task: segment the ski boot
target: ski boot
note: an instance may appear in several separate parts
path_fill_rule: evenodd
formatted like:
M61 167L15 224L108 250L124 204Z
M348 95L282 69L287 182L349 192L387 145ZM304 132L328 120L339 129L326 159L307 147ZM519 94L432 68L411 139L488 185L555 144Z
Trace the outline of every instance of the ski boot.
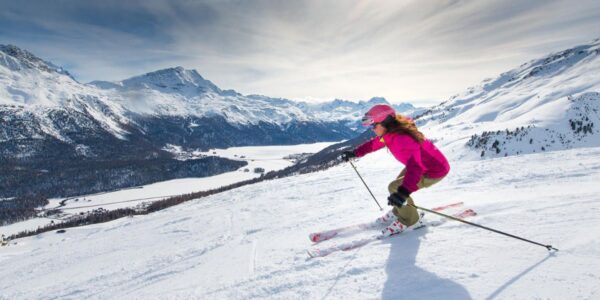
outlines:
M375 223L378 225L388 225L397 219L398 218L394 215L393 210L390 210L389 212L382 216L376 219Z
M392 235L398 234L408 229L415 229L424 226L423 219L424 214L423 213L419 213L419 217L418 221L414 224L410 226L408 226L402 223L398 220L397 219L388 226L383 230L382 231L382 236L385 237Z

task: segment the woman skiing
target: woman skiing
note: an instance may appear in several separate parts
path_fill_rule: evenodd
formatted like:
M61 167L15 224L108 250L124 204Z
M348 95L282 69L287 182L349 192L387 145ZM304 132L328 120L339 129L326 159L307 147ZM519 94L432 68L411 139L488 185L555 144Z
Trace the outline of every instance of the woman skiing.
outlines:
M388 188L390 195L388 199L388 205L392 205L393 209L377 221L384 224L392 223L383 231L383 235L390 235L399 233L420 221L420 216L415 207L413 200L410 195L419 189L429 187L440 181L448 174L450 167L446 158L431 141L427 140L417 128L413 120L396 113L390 105L374 105L364 116L362 120L363 126L371 126L377 137L357 147L354 151L347 151L342 154L342 158L347 161L355 157L361 157L371 152L387 147L396 159L406 166L393 182L389 184Z

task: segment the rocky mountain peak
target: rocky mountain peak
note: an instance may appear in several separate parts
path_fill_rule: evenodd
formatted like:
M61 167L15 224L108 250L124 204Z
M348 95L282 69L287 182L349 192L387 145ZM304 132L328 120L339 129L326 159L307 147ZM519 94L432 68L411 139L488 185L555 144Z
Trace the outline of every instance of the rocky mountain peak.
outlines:
M29 52L14 45L4 45L0 44L0 64L5 66L14 71L18 71L24 69L37 69L45 72L62 74L74 78L69 73L61 67L59 67L47 61L41 59Z

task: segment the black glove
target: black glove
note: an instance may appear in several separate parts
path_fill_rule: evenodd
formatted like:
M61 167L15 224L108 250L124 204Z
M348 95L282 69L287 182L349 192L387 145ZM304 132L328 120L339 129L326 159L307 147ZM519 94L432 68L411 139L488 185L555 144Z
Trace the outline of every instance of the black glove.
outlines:
M356 154L352 151L346 150L348 151L344 151L340 156L341 159L347 162L351 159L356 157Z
M411 193L405 188L401 186L400 186L397 191L397 192L392 193L388 198L388 205L398 206L399 207L404 205L409 197Z

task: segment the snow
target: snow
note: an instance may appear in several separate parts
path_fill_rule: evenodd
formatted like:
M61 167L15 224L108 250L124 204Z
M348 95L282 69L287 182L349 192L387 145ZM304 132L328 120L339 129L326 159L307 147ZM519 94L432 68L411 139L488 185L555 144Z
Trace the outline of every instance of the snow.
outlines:
M207 152L193 152L188 158L208 156L217 156L237 160L246 160L249 164L237 170L213 176L198 178L185 178L171 180L109 192L98 193L65 198L51 198L44 208L49 209L61 207L64 213L60 219L40 218L33 219L4 226L0 226L0 233L7 235L15 234L25 230L34 230L39 226L43 226L53 221L57 223L71 215L89 211L100 208L111 210L130 207L134 207L139 204L160 200L172 196L195 192L205 191L258 177L262 174L253 172L255 168L262 168L267 172L280 170L293 165L294 161L284 158L292 154L305 153L315 153L334 143L330 142L279 146L261 146L235 147L224 149L214 149Z
M347 121L349 125L359 120L367 109L375 103L389 103L384 98L375 97L368 101L361 101L357 103L338 99L322 103L315 103L299 102L281 98L275 98L259 95L242 95L232 90L223 90L204 78L195 70L187 70L182 67L175 67L156 71L116 82L93 81L89 85L105 90L114 99L132 111L143 114L174 116L192 116L201 117L218 115L223 116L232 124L251 124L255 125L261 122L281 125L292 122ZM410 114L422 110L407 103L403 103L394 106L401 112Z
M546 249L463 224L452 222L373 243L352 251L335 253L324 258L308 260L305 250L312 246L307 237L310 232L371 220L381 214L351 167L345 164L324 171L263 182L188 202L153 214L121 219L106 223L68 229L63 235L52 232L18 240L16 244L1 248L0 299L80 298L97 299L113 298L186 299L322 299L326 298L369 299L596 299L599 292L600 247L599 188L597 181L600 176L600 148L594 147L471 161L451 161L452 170L449 176L438 184L413 194L418 204L428 208L460 200L480 214L471 221L555 246L560 252L550 255ZM385 149L359 160L356 165L380 202L385 202L387 184L402 168ZM327 245L372 235L373 231L323 242Z
M421 130L450 158L451 174L440 183L414 194L417 204L428 208L461 201L479 213L472 221L556 247L561 251L549 254L546 249L460 223L451 222L372 243L352 251L334 253L321 259L307 259L306 249L313 247L308 239L308 233L373 220L381 214L351 167L345 164L324 171L263 182L195 200L149 215L125 218L106 223L68 229L63 235L51 232L14 241L9 246L0 248L0 299L84 298L217 299L323 299L327 298L370 299L596 299L600 297L600 217L600 159L600 132L597 128L581 134L570 129L570 119L599 123L600 41L596 41L532 61L492 79L488 79L436 107L419 121ZM177 68L158 71L116 83L101 82L83 86L61 71L28 74L21 64L4 55L0 57L0 103L7 106L32 105L41 120L44 107L59 106L81 109L97 103L94 117L118 136L125 133L113 120L127 121L123 114L128 110L170 115L223 114L233 122L244 124L267 120L275 122L322 119L351 121L360 116L354 109L367 103L350 104L342 100L313 105L260 96L245 96L218 88L194 71ZM282 153L298 153L299 148L240 147L232 149L185 153L175 145L165 147L183 158L212 155L249 160L247 168L204 179L186 178L108 193L85 196L85 201L66 201L67 209L87 204L112 208L130 206L138 203L110 204L116 200L156 197L208 189L258 176L252 169L262 167L268 171L285 167L292 163L282 159ZM386 204L387 185L402 168L385 149L357 161L357 167L381 203ZM480 160L478 152L465 146L470 138L485 131L512 129L526 127L521 143L511 135L493 137L505 142L502 154L511 156ZM320 247L376 235L375 229L321 243ZM39 226L41 218L2 227L3 232ZM44 132L60 135L57 129L47 125ZM548 145L549 139L560 139L562 144ZM33 59L32 64L45 66L45 62ZM52 199L51 207L64 199ZM553 151L538 153L543 146ZM315 151L327 144L314 144Z
M293 163L288 160L280 160L284 157L291 155L289 154L308 153L315 153L329 146L339 142L323 142L319 143L294 145L258 146L232 147L225 149L212 149L206 152L201 152L201 154L209 155L216 153L215 155L231 159L240 159L243 155L244 159L250 164L246 168L260 167L265 168L266 172L274 170L278 170L292 165Z
M486 150L486 157L568 149L576 147L600 147L600 128L591 129L589 135L575 133L568 121L573 120L595 123L600 122L600 79L597 75L600 71L600 41L596 41L552 54L545 57L531 61L500 75L495 79L486 79L480 84L470 88L435 107L418 119L418 125L425 130L426 136L448 150L457 159L478 159L482 150ZM516 139L504 136L495 136L491 141L497 140L504 142L497 153L488 148L468 149L465 145L470 136L481 135L484 131L492 132L509 130L513 132L518 128L531 126L534 128L522 134L522 139ZM533 137L534 143L527 143Z
M31 114L29 127L35 128L37 122L41 131L62 141L71 142L62 128L58 128L50 114L54 109L69 111L74 118L80 118L74 115L72 111L88 114L109 132L122 140L127 132L118 123L129 123L124 107L110 98L110 94L94 87L81 84L71 77L69 73L47 62L42 61L28 52L26 56L13 57L7 52L0 51L0 109L6 108L19 109ZM5 50L5 46L0 45L0 50Z

